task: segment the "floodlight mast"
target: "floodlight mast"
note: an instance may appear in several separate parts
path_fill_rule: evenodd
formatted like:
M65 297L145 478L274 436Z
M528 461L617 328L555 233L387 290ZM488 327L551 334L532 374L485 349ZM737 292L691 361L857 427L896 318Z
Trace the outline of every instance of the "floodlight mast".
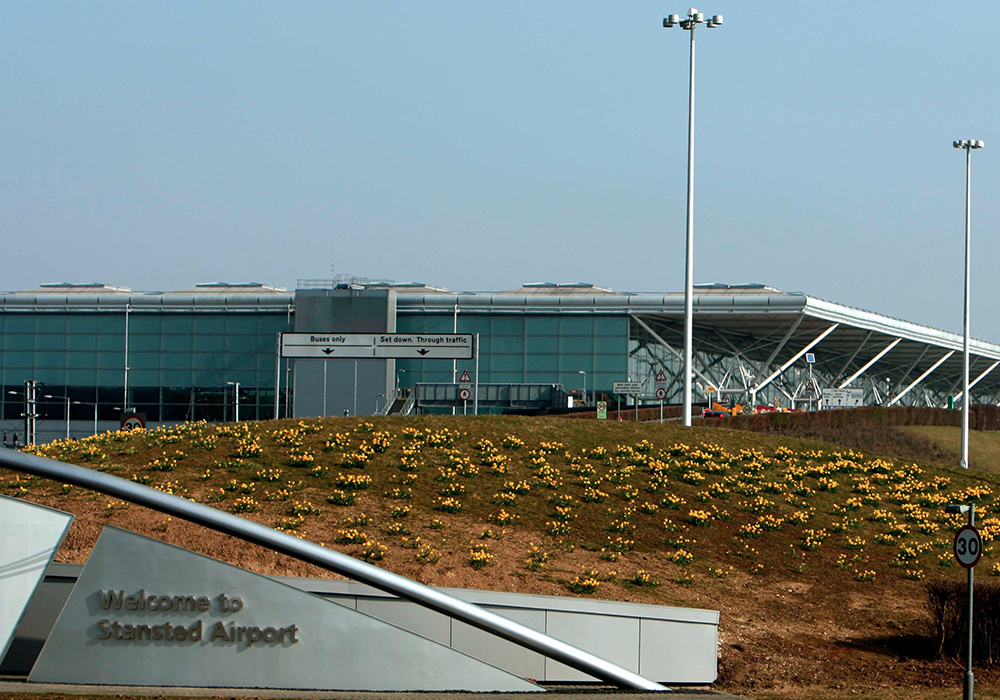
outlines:
M695 85L695 28L700 24L705 24L709 28L715 28L723 25L723 15L715 15L708 19L695 8L690 8L686 19L682 19L676 14L671 14L663 20L663 26L668 29L677 26L690 32L689 112L687 182L685 281L684 358L683 425L689 428L692 424L693 344L693 305L694 187L694 107Z
M966 190L965 247L964 304L963 345L963 384L961 430L961 450L960 467L969 469L969 413L970 401L969 390L970 358L969 354L970 336L970 249L971 237L970 233L971 209L971 150L977 150L983 148L985 144L983 140L962 140L952 142L955 149L964 149L966 153Z

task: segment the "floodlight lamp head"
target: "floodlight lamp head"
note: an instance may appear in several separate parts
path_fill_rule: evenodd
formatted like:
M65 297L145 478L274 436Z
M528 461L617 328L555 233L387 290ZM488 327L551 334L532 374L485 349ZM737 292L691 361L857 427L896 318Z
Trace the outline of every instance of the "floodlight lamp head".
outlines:
M712 22L714 26L723 26L723 15L717 14L712 17Z
M965 505L946 505L945 512L949 514L963 514L969 511L969 506Z
M691 18L692 19L694 23L700 23L704 22L704 15L701 13L694 13Z
M985 144L983 140L978 140L973 143L975 143L974 148L979 149L984 148Z

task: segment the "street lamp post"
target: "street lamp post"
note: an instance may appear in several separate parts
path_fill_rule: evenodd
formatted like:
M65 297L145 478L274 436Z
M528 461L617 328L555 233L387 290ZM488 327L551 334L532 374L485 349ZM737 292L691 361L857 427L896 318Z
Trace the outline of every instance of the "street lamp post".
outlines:
M98 435L98 404L96 403L91 404L90 402L87 402L75 400L71 403L79 405L89 405L93 406L94 411L93 426L93 435Z
M235 409L235 422L239 422L239 394L240 382L228 381L227 385L234 385Z
M588 405L587 398L587 372L582 370L577 372L583 375L583 401L584 405Z
M969 367L970 321L970 249L971 237L970 233L971 201L971 151L983 148L985 144L983 140L962 140L953 142L953 147L957 149L964 149L966 153L966 189L965 246L964 301L963 374L962 414L961 431L961 457L960 466L966 470L969 466L968 444L969 434L969 409L970 403L969 388Z
M65 402L65 425L66 439L70 439L70 397L66 396L59 396L47 394L42 396L43 398L58 399L63 399Z
M694 219L694 114L695 78L695 28L700 24L705 24L709 28L715 28L723 25L723 15L716 15L708 19L695 8L690 8L687 19L680 19L679 15L673 14L663 20L663 26L667 28L678 26L690 32L689 112L687 178L686 235L685 278L684 364L683 413L683 426L690 427L692 423L693 311L693 271Z

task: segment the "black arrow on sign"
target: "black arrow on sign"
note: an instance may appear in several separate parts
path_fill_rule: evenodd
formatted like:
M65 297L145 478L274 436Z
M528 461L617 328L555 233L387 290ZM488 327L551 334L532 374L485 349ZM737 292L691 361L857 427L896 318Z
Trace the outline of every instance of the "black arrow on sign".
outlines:
M326 354L328 355L333 353L334 351L334 349L330 348L324 348L322 351Z
M417 352L422 355L425 355L430 352L428 349L419 349Z

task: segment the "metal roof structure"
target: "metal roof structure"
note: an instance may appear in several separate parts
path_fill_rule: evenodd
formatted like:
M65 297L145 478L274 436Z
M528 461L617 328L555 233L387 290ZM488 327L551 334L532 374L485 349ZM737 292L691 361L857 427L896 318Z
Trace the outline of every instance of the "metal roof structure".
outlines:
M696 382L703 400L709 399L708 388L741 401L793 406L818 398L823 388L856 388L864 390L865 404L945 406L950 398L961 402L962 335L763 285L710 285L696 286L694 301L694 361ZM680 395L684 294L581 294L578 287L570 294L475 293L460 296L397 294L397 312L458 313L625 314L630 317L630 379L643 382L643 397L653 398L656 376L662 369L667 377L667 401L676 401ZM970 341L970 392L977 403L999 403L1000 394L1000 345L979 340ZM815 357L811 376L805 357L808 352Z
M694 358L697 400L728 396L735 400L793 406L818 398L824 388L862 388L865 404L942 406L962 400L962 335L793 292L758 284L712 284L696 286L694 302ZM643 400L652 400L657 386L667 388L667 402L679 401L681 388L684 294L623 293L584 283L530 283L511 290L492 292L452 292L426 285L342 276L329 282L331 287L351 289L388 288L399 314L508 314L628 316L629 322L629 379L643 383ZM218 282L172 292L144 292L98 283L42 285L35 289L0 294L0 311L179 311L279 311L294 314L295 293L264 284ZM980 340L970 341L970 384L974 402L1000 404L1000 345ZM815 356L810 371L805 354ZM667 381L654 381L661 370Z

